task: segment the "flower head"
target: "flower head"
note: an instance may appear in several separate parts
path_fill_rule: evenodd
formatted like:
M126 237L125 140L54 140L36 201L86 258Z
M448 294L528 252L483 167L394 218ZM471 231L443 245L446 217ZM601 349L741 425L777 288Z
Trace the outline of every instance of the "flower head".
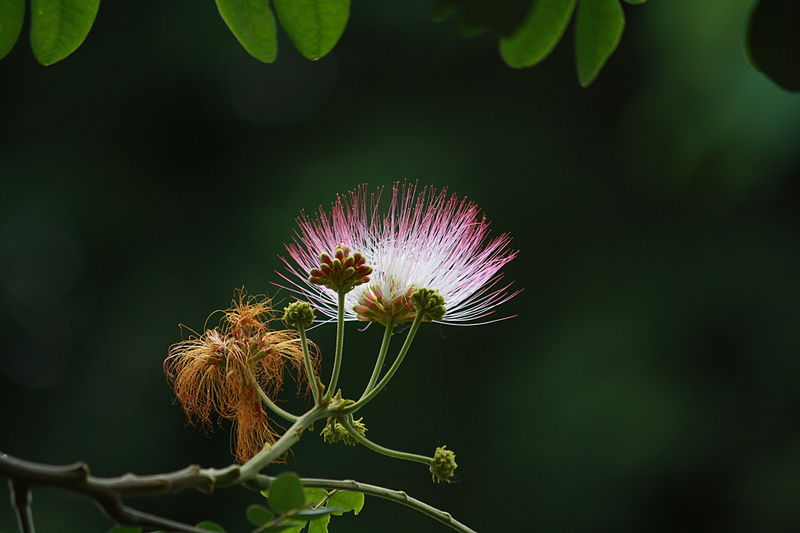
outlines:
M277 317L268 298L247 296L241 290L229 309L224 310L219 325L173 345L164 363L164 370L189 421L210 428L222 419L232 420L236 426L235 455L240 462L245 462L265 445L273 442L277 436L263 407L256 387L260 387L269 397L275 397L282 387L284 379L284 368L288 365L301 375L304 363L302 350L294 330L271 330L268 324ZM315 354L317 349L312 343L311 347Z
M384 214L380 211L381 188L370 195L366 186L361 186L345 196L338 196L329 213L321 207L315 217L301 213L293 244L286 246L290 259L283 259L290 274L281 276L292 285L285 287L311 301L319 312L331 318L337 315L337 293L320 281L320 256L336 249L352 251L371 268L368 281L354 286L345 296L345 319L397 324L412 320L417 312L412 296L419 288L438 292L436 303L431 300L431 312L426 312L425 319L445 324L473 325L494 312L495 308L518 294L509 290L510 284L499 286L502 267L516 256L517 252L509 248L510 236L505 234L490 238L489 223L474 202L432 187L419 188L411 184L394 184L388 209Z

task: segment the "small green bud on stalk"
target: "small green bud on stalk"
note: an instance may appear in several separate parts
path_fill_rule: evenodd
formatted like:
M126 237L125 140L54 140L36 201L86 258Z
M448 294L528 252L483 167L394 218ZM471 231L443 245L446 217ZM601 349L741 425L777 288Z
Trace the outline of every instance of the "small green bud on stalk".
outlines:
M442 320L446 311L444 299L438 291L433 289L421 288L412 293L411 298L417 311L423 313L422 321L435 321Z
M443 481L448 483L453 476L454 472L458 465L455 460L455 454L452 450L447 450L445 446L437 447L429 469L432 475L433 481L438 483Z
M337 421L333 418L329 418L327 423L321 434L325 443L336 443L341 442L346 445L353 446L359 442L347 431L344 425ZM363 418L357 420L353 420L352 424L354 428L360 435L364 436L367 430L366 426L362 423Z
M304 329L311 326L315 317L315 313L313 307L308 302L298 301L290 304L284 310L284 315L282 319L287 326L296 328L301 325Z

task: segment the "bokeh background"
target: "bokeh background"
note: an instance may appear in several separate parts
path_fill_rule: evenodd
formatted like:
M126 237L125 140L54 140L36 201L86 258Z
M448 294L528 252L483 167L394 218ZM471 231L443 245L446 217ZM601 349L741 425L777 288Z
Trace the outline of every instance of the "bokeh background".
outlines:
M274 293L280 254L301 208L311 210L363 182L378 186L404 179L447 187L482 204L496 232L512 232L521 255L505 271L525 291L501 310L518 318L475 328L425 327L404 367L382 397L363 411L374 441L425 454L444 443L458 452L459 478L453 485L434 486L425 468L305 436L284 468L309 476L351 478L402 489L449 512L481 532L799 531L800 525L800 342L798 338L800 191L800 101L749 68L741 44L751 0L671 0L626 7L629 25L619 49L590 90L577 87L570 31L551 58L535 69L515 72L502 64L492 37L461 38L454 23L432 23L429 1L354 2L349 28L332 54L317 63L306 62L283 40L277 64L261 65L241 50L208 1L106 2L86 43L72 58L49 68L38 67L24 41L0 65L0 450L34 460L57 463L87 460L98 475L173 470L192 462L218 467L230 462L227 427L208 437L186 424L160 369L167 346L181 338L179 322L199 329L210 312L228 304L235 288ZM208 496L193 492L131 502L144 509L189 522L212 518L235 532L247 531L244 508L260 496L237 487ZM34 494L39 532L105 532L111 524L85 499L44 488ZM333 532L444 532L446 528L402 507L369 498L361 517L334 520ZM349 325L343 384L359 391L370 370L381 332ZM0 532L16 531L11 508L0 504ZM312 337L326 349L333 345L333 327L315 329ZM300 409L290 393L286 405Z

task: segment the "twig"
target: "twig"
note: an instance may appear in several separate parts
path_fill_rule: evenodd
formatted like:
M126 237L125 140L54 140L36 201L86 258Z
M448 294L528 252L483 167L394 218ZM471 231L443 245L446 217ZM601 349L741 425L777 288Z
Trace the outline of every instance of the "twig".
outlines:
M345 490L358 492L396 502L416 510L461 533L478 533L454 518L450 513L441 510L410 496L405 491L399 491L351 480L337 480L314 478L299 478L303 486L337 490ZM264 475L260 475L246 485L251 489L267 489L275 478Z
M23 533L35 533L35 531L31 509L31 492L29 486L25 483L13 480L9 480L9 485L11 496L11 502L17 513L20 531Z
M104 478L92 476L86 463L80 462L70 465L50 465L23 460L0 452L0 475L10 479L12 486L12 502L17 509L22 533L34 533L30 509L30 488L37 486L52 486L83 495L94 500L111 519L119 523L157 528L185 533L201 533L205 531L189 525L139 511L123 504L122 499L126 497L173 493L192 488L208 494L216 488L240 484L253 489L268 488L273 479L259 472L299 440L302 433L318 419L342 415L342 408L332 405L328 407L317 406L297 419L287 432L271 446L264 449L243 465L231 465L221 469L207 468L191 465L177 471L143 476L127 473L118 477ZM457 521L448 513L435 508L402 492L350 480L345 481L306 478L300 480L305 486L355 491L397 502L417 510L461 533L476 533L471 529Z

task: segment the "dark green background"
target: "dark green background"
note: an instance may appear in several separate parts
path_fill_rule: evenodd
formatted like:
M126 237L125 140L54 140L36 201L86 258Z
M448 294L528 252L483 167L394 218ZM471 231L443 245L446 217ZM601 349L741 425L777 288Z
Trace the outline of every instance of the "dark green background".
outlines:
M313 209L364 181L375 187L404 179L445 186L482 204L496 232L513 232L520 255L505 271L525 292L502 309L516 319L475 328L426 326L395 382L363 413L374 441L423 454L444 442L458 453L458 483L436 487L424 467L305 437L284 467L305 475L351 478L398 488L445 509L482 533L501 531L562 532L797 531L800 526L800 343L798 337L800 190L800 101L748 67L742 48L749 0L671 0L626 7L628 28L618 51L593 87L582 91L575 80L571 30L551 58L537 68L517 72L501 64L493 38L461 39L453 23L433 24L428 2L355 2L347 31L332 55L315 64L305 61L283 41L276 65L262 65L243 53L208 1L105 2L89 39L73 57L50 68L39 67L22 41L0 67L0 449L29 459L58 463L87 460L96 474L153 473L196 463L219 467L230 461L227 429L208 437L186 424L160 369L167 347L180 338L178 322L199 328L210 311L227 305L236 287L272 292L281 253L300 208ZM192 492L132 503L182 521L217 520L234 532L245 531L244 510L258 495L230 488L211 497ZM60 492L39 489L34 496L39 532L103 532L111 525L89 502ZM444 527L400 506L369 499L361 517L335 520L331 532L445 532ZM349 325L343 383L348 391L359 391L370 371L381 331ZM312 333L329 357L334 329L326 327ZM11 510L0 504L0 532L15 531Z

